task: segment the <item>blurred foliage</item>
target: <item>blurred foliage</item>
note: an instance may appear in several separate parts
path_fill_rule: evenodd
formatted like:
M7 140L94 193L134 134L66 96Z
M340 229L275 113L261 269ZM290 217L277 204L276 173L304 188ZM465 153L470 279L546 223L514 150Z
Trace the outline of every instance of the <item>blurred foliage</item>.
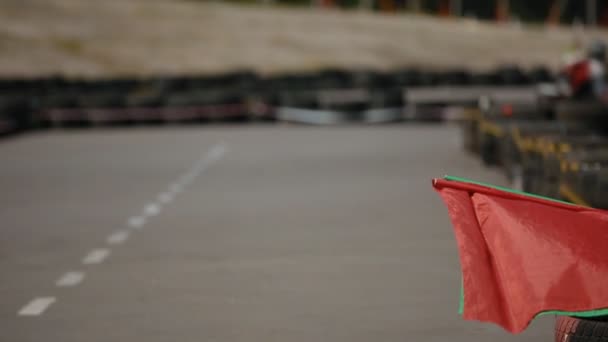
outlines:
M546 20L551 7L555 2L555 0L510 0L510 11L511 15L527 22L540 22ZM462 0L462 5L463 15L483 19L493 19L496 14L496 6L497 0ZM565 5L561 13L561 21L564 23L571 23L577 19L584 21L586 18L586 1L578 0L569 0L564 2ZM429 13L438 13L440 9L448 4L450 0L418 0L423 11ZM311 0L274 0L272 2L278 5L299 6L311 6ZM598 11L598 20L608 22L608 1L601 1L597 0ZM334 0L335 5L342 8L357 8L362 0ZM399 11L407 11L409 3L416 0L392 0L392 8ZM262 3L264 0L226 0L228 1L242 3ZM391 0L374 0L374 9L380 9L379 3L382 1L386 2Z

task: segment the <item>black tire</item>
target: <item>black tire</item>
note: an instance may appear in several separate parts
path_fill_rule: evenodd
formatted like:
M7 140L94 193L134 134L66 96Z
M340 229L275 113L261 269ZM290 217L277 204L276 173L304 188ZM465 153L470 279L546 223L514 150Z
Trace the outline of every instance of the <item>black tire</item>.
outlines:
M598 341L604 341L608 340L608 316L603 316L595 318L579 318L567 316L558 316L556 320L555 331L555 342L569 342Z
M228 88L239 89L249 89L255 86L259 79L257 74L249 70L238 70L231 72L222 74L198 76L191 77L188 82L189 88L191 90L214 89L224 89Z
M395 76L391 75L383 74L376 71L368 70L357 70L352 72L351 79L352 77L351 87L366 88L384 87L386 85L395 83Z
M230 89L215 89L211 90L199 90L186 92L174 93L170 94L166 103L167 106L171 107L196 106L229 104L244 103L244 94L239 91L234 91Z
M532 82L537 83L543 83L554 82L555 80L555 76L551 71L551 70L545 67L539 66L538 66L529 71L528 76Z
M165 94L163 94L162 89L148 88L150 89L141 89L141 90L129 93L125 99L125 103L127 107L163 107L166 101Z
M125 95L114 92L108 92L106 93L98 92L96 93L88 94L80 96L79 101L79 105L84 108L118 108L125 107Z
M266 87L271 90L278 92L301 90L309 90L318 88L318 79L317 75L304 73L300 74L292 73L294 74L285 74L276 76L269 78L264 82Z
M372 93L371 100L369 106L372 108L390 108L403 107L404 103L403 96L401 88L387 88L389 89L373 90Z
M526 74L517 66L505 66L498 69L497 74L502 84L507 85L518 85L529 84L530 80Z
M34 106L33 100L29 99L26 97L16 97L4 98L0 98L0 115L6 118L9 118L17 131L22 131L30 129L32 125L32 114Z
M16 124L12 118L6 117L0 113L0 137L2 137L10 135L17 132Z
M465 70L449 70L438 75L441 85L467 85L471 84L472 76L470 73Z
M482 161L485 166L494 166L498 164L498 143L495 137L491 136L492 135L485 134L482 138L480 146L480 152Z
M406 69L404 70L396 71L394 77L395 86L396 85L404 87L413 86L431 86L437 84L437 77L432 73L419 70L415 69Z
M471 75L470 81L472 85L496 85L500 84L500 80L499 76L494 73L478 73L476 74Z
M319 72L318 76L317 87L324 89L331 88L337 88L352 87L354 82L351 74L343 70L337 69L326 69Z
M313 91L287 91L279 94L279 101L278 99L279 106L284 107L300 108L309 109L319 109L319 104L318 99L317 92Z

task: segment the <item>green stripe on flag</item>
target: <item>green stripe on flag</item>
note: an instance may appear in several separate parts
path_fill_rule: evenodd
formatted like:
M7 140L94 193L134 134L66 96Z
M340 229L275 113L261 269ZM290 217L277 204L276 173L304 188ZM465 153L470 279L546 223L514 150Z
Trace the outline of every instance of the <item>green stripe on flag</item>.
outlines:
M537 314L536 317L547 315L555 315L570 316L582 318L586 318L602 316L608 316L608 308L604 308L600 309L591 310L583 311L571 311L551 310L543 311Z
M461 315L464 313L464 279L461 280L460 296L458 313Z
M445 176L444 179L449 181L453 181L472 184L478 185L499 190L515 194L536 198L540 199L547 200L559 203L571 205L575 205L575 204L568 202L534 194L521 191L510 188L489 184L471 180L464 178L452 176Z

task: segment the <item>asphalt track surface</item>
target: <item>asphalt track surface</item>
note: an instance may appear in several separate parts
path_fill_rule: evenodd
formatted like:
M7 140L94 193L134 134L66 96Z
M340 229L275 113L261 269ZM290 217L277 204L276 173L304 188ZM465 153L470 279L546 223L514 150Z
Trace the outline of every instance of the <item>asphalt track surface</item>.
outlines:
M93 130L36 133L0 142L0 219L0 341L80 341L305 341L551 341L554 317L538 318L524 334L513 336L492 325L463 321L457 314L460 277L456 246L446 211L431 187L431 177L452 174L500 184L505 180L498 172L483 168L477 160L462 151L459 130L451 126L423 125L399 125L372 127L222 126Z

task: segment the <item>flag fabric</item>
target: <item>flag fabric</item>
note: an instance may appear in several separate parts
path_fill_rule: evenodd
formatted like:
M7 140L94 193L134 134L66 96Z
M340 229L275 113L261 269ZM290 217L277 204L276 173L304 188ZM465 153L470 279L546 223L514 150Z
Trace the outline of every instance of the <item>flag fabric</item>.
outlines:
M462 272L462 284L461 313L464 319L495 323L512 333L519 333L526 329L532 320L538 315L551 314L585 317L608 315L608 211L589 208L530 194L453 177L433 179L433 187L439 194L447 207L449 216L453 226L458 247Z

